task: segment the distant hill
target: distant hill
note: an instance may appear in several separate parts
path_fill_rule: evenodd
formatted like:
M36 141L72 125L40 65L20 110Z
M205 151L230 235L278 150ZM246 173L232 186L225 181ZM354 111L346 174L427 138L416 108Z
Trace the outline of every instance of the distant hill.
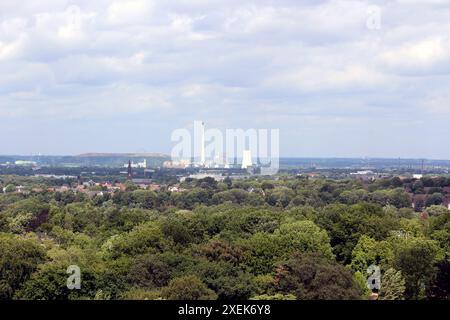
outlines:
M159 158L168 158L171 156L170 155L162 153L87 153L83 154L77 155L75 157L83 158L104 157L118 157L122 158L126 157L133 158L150 158L154 157Z
M13 163L18 160L35 162L39 165L48 166L81 166L85 167L94 166L117 167L122 167L127 164L129 160L130 160L136 163L146 160L149 167L157 167L162 166L163 162L170 159L169 155L161 153L87 153L74 156L47 156L43 155L39 156L0 156L0 164L8 162Z

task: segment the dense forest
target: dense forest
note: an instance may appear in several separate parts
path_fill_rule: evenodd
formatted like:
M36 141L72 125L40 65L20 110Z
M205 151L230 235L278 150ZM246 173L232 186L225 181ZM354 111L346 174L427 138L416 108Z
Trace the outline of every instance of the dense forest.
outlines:
M366 299L373 293L367 288L368 266L375 265L381 269L381 287L378 293L381 300L449 299L450 269L450 211L442 205L450 179L446 178L403 179L395 178L372 181L311 179L288 175L270 179L256 178L218 182L213 179L188 180L180 184L178 192L170 192L167 186L157 191L143 190L129 182L125 190L93 197L81 193L48 191L45 180L39 181L40 192L14 193L14 179L27 184L27 178L3 177L0 183L4 192L0 197L0 299L218 299L222 300ZM72 265L80 266L82 280L80 289L70 290L67 286L67 268ZM421 207L412 208L411 194L428 194Z

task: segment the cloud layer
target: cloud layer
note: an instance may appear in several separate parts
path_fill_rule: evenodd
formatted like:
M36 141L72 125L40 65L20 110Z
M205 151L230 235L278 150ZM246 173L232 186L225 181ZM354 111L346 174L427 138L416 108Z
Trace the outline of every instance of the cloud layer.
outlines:
M287 156L370 156L450 158L448 145L450 112L450 3L446 1L390 0L376 1L331 0L327 1L263 0L185 0L179 1L131 0L67 1L63 0L21 1L1 0L0 8L0 127L7 138L0 142L0 153L75 153L91 151L170 151L170 131L187 125L196 119L202 119L213 128L281 128L281 152Z

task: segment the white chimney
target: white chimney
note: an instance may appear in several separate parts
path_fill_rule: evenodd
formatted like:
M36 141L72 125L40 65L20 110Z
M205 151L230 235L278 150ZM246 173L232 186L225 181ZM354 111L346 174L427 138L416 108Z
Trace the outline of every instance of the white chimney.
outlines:
M201 151L200 158L201 156L200 163L203 166L205 166L206 162L205 147L205 126L203 121L201 124L201 133L200 131L201 137Z
M246 168L252 167L252 157L251 150L244 150L243 153L242 164L241 168L244 169L248 169Z

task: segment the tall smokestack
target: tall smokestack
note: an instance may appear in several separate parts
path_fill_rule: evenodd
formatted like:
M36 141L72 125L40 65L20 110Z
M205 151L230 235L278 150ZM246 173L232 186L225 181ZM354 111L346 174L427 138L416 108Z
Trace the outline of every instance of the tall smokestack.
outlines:
M203 167L206 163L205 146L205 126L203 121L201 124L201 151L200 158L201 156L200 162Z

